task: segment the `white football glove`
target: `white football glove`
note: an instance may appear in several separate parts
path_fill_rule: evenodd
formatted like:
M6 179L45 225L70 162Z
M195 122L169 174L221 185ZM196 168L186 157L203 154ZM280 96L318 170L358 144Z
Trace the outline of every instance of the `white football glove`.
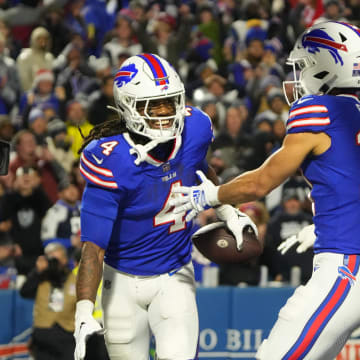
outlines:
M222 205L214 209L216 214L220 220L224 221L228 229L232 232L235 237L237 245L237 249L240 251L243 245L243 231L244 227L248 225L251 226L257 237L258 235L258 231L256 226L250 218L250 217L243 213L237 209L230 205Z
M303 253L308 249L313 246L316 238L316 236L314 232L315 228L313 223L310 225L306 226L297 234L290 237L285 240L278 246L277 250L280 251L282 255L286 253L291 247L297 243L301 244L296 248L296 252L299 253Z
M81 300L76 303L75 324L75 329L74 336L76 344L74 355L74 360L83 360L85 356L86 350L86 342L90 335L95 334L93 333L103 334L104 330L98 322L93 318L92 313L94 308L94 304L89 300Z
M174 213L178 213L187 212L188 210L192 210L186 215L186 221L190 221L206 208L215 206L220 204L217 196L218 190L218 186L214 185L204 174L202 171L198 170L196 173L202 182L201 184L197 186L187 187L183 186L173 187L172 192L177 194L179 193L185 196L178 196L170 201L170 206L174 206Z

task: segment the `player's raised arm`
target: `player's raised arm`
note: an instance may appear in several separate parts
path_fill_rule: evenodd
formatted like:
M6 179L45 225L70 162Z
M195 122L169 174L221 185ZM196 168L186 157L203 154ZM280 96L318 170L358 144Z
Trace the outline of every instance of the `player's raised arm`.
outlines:
M308 154L318 155L324 152L330 145L330 141L327 135L323 133L299 133L287 135L285 138L282 147L265 161L259 168L245 173L239 176L228 183L218 186L214 185L203 176L201 185L190 187L178 187L172 190L175 193L182 193L184 197L178 197L172 201L172 205L175 206L174 212L178 212L191 210L192 215L196 214L203 210L206 206L216 206L222 204L237 204L252 201L262 197L279 185L287 178L297 170Z
M308 154L312 153L316 155L320 154L326 150L328 146L328 137L322 133L315 134L303 133L286 135L282 147L265 161L260 167L252 171L248 171L229 182L219 187L218 192L218 199L220 203L241 203L255 200L264 196L282 183L299 168L301 164Z

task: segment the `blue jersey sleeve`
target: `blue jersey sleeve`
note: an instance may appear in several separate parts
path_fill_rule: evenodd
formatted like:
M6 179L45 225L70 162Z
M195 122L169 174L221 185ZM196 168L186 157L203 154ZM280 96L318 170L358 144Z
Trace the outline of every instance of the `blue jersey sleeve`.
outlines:
M81 215L81 241L84 242L89 241L96 244L103 249L106 249L110 240L113 227L114 221L108 218L90 213L84 210Z
M208 170L208 165L206 159L206 157L209 146L214 139L213 129L211 120L207 114L197 108L191 107L186 107L187 115L185 121L186 126L185 127L187 135L186 140L191 144L193 144L193 148L191 149L191 153L196 154L199 160L198 165L198 169L203 171L206 174Z
M81 220L81 241L90 241L105 249L110 239L114 223L117 217L119 209L119 205L121 202L121 193L90 184L89 182L83 192L81 214L80 218Z
M287 121L286 128L288 134L306 132L322 132L326 130L331 123L328 108L321 99L321 96L310 95L303 97L294 103L289 112L289 116Z
M109 150L109 148L102 148L102 143L109 144L110 142L106 141L94 140L83 151L80 158L80 171L86 182L107 189L118 189L119 187L114 174L114 161L116 157L116 151L105 154L103 152ZM112 150L115 148L117 142L113 141L114 146Z

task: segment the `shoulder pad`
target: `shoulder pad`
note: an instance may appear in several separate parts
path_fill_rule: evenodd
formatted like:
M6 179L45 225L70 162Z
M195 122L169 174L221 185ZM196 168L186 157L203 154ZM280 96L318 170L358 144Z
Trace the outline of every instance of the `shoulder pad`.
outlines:
M327 107L322 100L320 96L312 95L308 95L303 97L295 102L292 106L289 111L289 116L287 122L287 131L294 129L299 128L299 130L304 130L313 131L311 130L317 131L321 130L321 127L325 126L330 124L329 112Z
M83 151L80 158L80 172L86 181L98 186L110 189L117 189L118 185L114 178L113 167L113 159L116 154L116 147L120 143L112 138L93 140Z

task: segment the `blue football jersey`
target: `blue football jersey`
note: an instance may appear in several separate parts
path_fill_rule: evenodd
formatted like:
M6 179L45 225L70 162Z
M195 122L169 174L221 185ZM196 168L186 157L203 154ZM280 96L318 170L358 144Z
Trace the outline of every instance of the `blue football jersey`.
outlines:
M206 173L208 169L206 158L208 147L213 138L211 122L208 116L199 109L188 107L180 144L179 139L175 141L174 148L167 160L163 162L149 155L146 161L141 162L138 166L134 164L135 156L129 154L131 146L125 133L92 141L84 150L81 157L80 170L87 183L83 196L81 212L81 231L82 241L94 241L105 250L105 262L118 270L136 275L153 275L166 273L179 268L191 260L191 236L194 230L191 222L185 223L185 214L174 214L169 204L172 188L179 185L192 186L198 183L195 171L199 169ZM97 228L105 224L112 226L111 233L100 241L93 238L98 230L86 222L87 214L97 215Z
M316 239L314 247L315 253L322 252L332 252L346 254L360 254L360 143L360 103L357 97L349 95L332 96L328 95L319 96L309 95L298 100L290 109L287 124L287 134L302 132L325 132L331 139L331 145L329 149L319 156L308 156L301 166L304 176L312 184L311 196L314 204L314 219Z

